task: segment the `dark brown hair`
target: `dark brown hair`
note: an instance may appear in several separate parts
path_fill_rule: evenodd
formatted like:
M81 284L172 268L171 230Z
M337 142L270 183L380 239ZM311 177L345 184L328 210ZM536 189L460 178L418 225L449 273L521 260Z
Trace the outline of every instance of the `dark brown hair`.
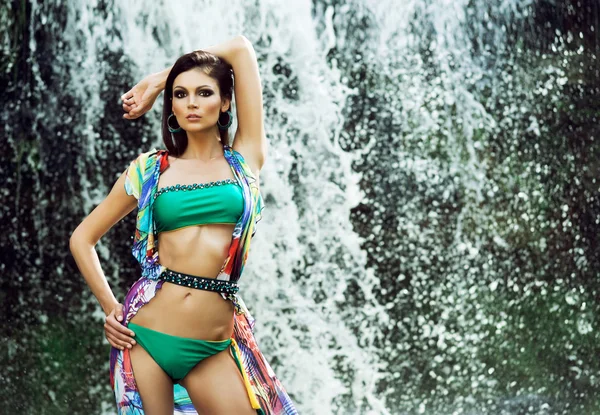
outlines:
M162 133L163 141L170 154L177 157L183 153L187 147L188 141L186 132L184 130L174 133L169 132L168 123L168 118L172 112L172 105L173 85L175 78L181 73L196 68L200 69L209 76L216 80L220 92L221 98L230 100L230 111L233 92L233 84L234 80L232 66L225 60L215 55L205 51L199 50L181 56L174 64L167 78L164 93L164 97L162 123ZM222 144L230 145L228 130L219 130ZM228 120L228 115L219 116L221 124L226 124ZM178 128L178 124L173 116L170 121L171 127ZM226 114L221 111L221 115Z

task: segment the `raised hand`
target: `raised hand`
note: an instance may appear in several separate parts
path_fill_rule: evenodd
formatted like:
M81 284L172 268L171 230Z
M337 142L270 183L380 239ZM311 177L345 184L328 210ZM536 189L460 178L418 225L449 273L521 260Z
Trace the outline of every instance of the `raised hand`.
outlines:
M122 108L127 113L123 115L123 118L130 119L135 119L141 116L150 110L159 94L163 89L160 77L158 74L152 74L147 76L127 92L121 96L123 103Z

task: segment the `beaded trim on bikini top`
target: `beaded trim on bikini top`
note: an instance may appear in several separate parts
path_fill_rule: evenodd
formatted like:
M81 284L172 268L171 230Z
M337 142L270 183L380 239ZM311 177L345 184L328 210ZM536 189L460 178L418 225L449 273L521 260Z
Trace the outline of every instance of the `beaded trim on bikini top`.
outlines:
M158 189L156 193L154 194L154 198L158 197L161 194L174 191L186 191L205 188L208 188L225 184L232 184L239 185L235 179L228 178L228 179L213 181L205 183L179 184L168 186Z

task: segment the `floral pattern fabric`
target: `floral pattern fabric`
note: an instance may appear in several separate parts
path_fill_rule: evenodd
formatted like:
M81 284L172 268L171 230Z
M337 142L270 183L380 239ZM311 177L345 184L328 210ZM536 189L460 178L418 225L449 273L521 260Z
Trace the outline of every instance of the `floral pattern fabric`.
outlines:
M141 307L148 303L162 286L163 282L157 278L165 268L159 263L158 242L152 211L154 196L158 188L159 175L168 167L168 151L153 149L138 156L125 171L125 191L139 200L132 253L141 266L141 276L128 291L124 303L124 322L125 327ZM231 353L240 369L252 407L261 415L293 415L298 414L291 400L257 345L253 332L255 321L239 293L233 294L221 293L222 297L233 302L235 306ZM244 210L234 228L228 254L217 277L218 279L239 282L249 253L251 238L256 234L256 224L261 220L264 203L255 178L250 168L240 153L225 144L224 155L243 191L244 201ZM120 350L111 346L110 359L110 383L114 391L119 415L144 415L141 400L131 365L129 349ZM174 384L174 414L197 414L185 388L178 384Z

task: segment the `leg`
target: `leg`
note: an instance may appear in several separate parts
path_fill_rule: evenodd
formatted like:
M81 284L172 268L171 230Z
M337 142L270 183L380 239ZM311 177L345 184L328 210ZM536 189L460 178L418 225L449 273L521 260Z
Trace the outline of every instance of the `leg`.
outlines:
M252 409L242 376L228 346L228 348L201 361L181 380L180 384L186 388L196 410L207 415L229 414L244 415L256 415L256 410Z
M170 378L141 345L137 343L129 351L134 375L139 391L144 411L146 415L172 415L174 406L173 383Z

